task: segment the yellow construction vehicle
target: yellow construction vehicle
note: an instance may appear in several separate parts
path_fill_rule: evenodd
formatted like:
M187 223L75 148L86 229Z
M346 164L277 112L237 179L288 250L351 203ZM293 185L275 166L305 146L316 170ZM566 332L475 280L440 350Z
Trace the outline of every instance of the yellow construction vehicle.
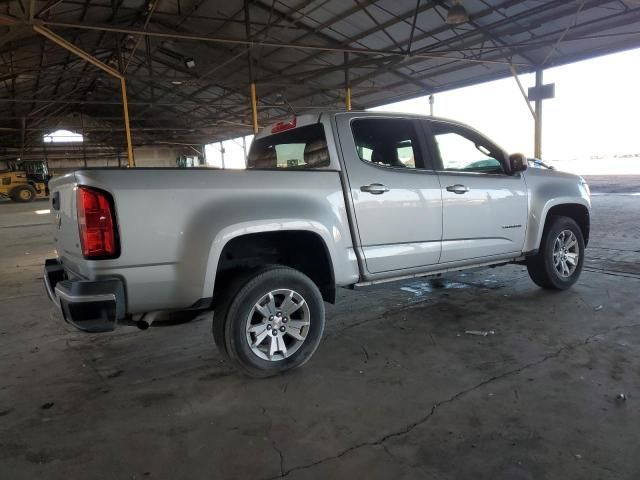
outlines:
M7 167L0 171L0 197L9 198L16 202L30 202L37 198L43 198L49 195L48 184L50 177L46 163L41 161L5 161Z

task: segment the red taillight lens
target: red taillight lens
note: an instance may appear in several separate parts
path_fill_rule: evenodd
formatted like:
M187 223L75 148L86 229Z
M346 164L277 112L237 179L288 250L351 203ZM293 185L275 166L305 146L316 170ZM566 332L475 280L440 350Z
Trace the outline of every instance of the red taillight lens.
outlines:
M278 123L272 128L271 133L273 134L289 130L295 128L297 123L297 118L294 116L291 121L287 122L280 122Z
M96 189L80 186L77 191L77 210L81 244L84 257L93 259L118 256L118 247L111 201L109 194Z

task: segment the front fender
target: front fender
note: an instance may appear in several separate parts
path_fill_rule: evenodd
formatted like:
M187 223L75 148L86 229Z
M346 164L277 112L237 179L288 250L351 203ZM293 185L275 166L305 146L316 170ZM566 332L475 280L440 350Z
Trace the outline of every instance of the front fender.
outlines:
M527 185L529 189L529 213L527 234L523 251L527 252L534 251L539 249L549 211L553 208L560 205L580 205L591 211L591 203L589 195L581 178L577 176L553 171L548 172L544 171L539 172L532 170L527 172Z

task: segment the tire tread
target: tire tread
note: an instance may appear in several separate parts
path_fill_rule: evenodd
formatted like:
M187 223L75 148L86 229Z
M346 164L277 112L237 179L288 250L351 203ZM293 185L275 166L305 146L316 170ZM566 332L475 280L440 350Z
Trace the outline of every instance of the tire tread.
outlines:
M319 337L315 342L311 351L307 353L306 357L292 367L282 368L278 365L265 370L252 365L245 361L240 353L232 331L234 321L238 321L236 318L246 295L268 277L277 276L290 276L295 277L312 289L312 293L321 308L322 324L319 336L320 338L324 329L324 304L320 293L316 285L303 273L290 267L278 265L269 265L264 267L241 273L230 282L230 286L222 296L227 296L221 303L219 316L217 307L214 317L213 333L217 345L229 359L233 361L236 367L246 375L256 378L264 378L276 375L292 368L297 368L305 364L314 354L319 344Z
M545 226L540 244L540 248L537 254L527 259L527 268L529 275L533 282L544 289L559 290L564 290L569 288L579 279L584 262L584 253L585 249L583 236L580 227L572 218L563 216L555 216L548 219ZM571 229L578 240L580 251L580 255L578 267L568 281L560 279L556 274L548 256L549 250L553 248L552 242L559 231L567 228Z

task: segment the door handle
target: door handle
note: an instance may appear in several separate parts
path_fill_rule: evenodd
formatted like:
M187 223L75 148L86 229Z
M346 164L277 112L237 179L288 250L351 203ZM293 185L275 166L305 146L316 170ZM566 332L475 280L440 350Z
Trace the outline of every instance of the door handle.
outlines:
M470 189L466 186L461 184L457 184L446 187L447 191L458 194L463 194L468 193Z
M366 185L359 187L362 192L372 193L370 194L379 195L385 193L389 191L388 187L382 184L381 184L373 183L375 184Z

